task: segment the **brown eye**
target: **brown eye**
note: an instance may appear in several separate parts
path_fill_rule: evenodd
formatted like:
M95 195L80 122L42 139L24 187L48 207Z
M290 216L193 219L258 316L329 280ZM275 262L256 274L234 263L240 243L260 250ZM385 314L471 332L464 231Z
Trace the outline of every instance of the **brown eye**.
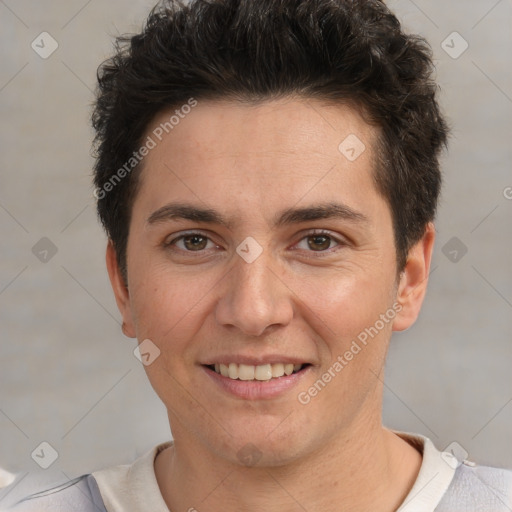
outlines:
M308 246L313 250L321 250L319 251L325 250L329 248L331 242L331 238L325 235L313 235L308 237Z
M202 235L198 234L192 234L194 235L189 235L182 237L184 245L186 249L192 251L204 250L207 244L208 238Z
M318 256L324 255L326 256L342 248L348 244L343 239L335 237L328 232L318 231L313 231L302 238L296 247L307 253L311 253L313 252L318 253Z
M209 237L199 232L189 232L168 241L164 242L164 246L172 251L176 251L179 253L206 253L210 249L214 247L215 245Z

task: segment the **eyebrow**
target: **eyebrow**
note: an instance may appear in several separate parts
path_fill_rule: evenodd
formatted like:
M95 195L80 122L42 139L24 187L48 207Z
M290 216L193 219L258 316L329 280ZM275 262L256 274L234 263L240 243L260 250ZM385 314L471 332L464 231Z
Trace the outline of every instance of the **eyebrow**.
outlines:
M357 223L369 223L369 218L363 214L346 205L331 202L300 208L288 208L278 213L273 220L273 227L276 228L311 221L330 219L339 219ZM223 225L231 231L235 225L234 219L228 219L219 212L214 209L208 208L201 208L192 204L182 203L170 203L155 211L148 217L147 222L149 225L153 225L174 220L188 220L196 222Z

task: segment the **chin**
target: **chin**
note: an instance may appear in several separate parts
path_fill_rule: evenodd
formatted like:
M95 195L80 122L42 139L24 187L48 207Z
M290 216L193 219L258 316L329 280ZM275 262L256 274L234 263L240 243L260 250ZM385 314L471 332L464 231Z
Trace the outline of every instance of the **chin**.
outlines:
M290 429L282 428L286 420L274 418L270 421L260 423L259 428L256 422L245 422L245 426L239 423L235 426L226 424L226 429L231 435L225 432L219 433L223 440L211 439L210 444L218 455L228 460L232 463L250 467L277 467L289 464L308 451L306 446L307 442L304 431L297 432Z

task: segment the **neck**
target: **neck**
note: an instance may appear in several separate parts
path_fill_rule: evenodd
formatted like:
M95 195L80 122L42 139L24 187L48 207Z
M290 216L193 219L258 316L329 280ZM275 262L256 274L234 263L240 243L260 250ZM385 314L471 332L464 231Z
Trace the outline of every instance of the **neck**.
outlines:
M264 510L271 512L295 512L299 510L331 512L353 512L365 510L376 512L393 512L399 507L412 487L420 468L422 458L418 451L380 424L373 426L371 420L354 426L346 432L339 433L319 450L286 465L267 467L245 467L213 454L187 432L180 429L173 430L175 440L172 446L162 452L155 461L155 472L164 500L171 511L191 510L215 512L237 512L241 510L249 512Z

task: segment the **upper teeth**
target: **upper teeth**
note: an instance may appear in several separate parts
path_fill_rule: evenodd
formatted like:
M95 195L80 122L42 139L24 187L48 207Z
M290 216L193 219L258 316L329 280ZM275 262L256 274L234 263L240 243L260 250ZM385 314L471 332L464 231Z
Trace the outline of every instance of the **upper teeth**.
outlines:
M295 371L302 369L302 364L293 364L289 363L285 364L281 363L273 364L267 364L255 366L242 364L230 363L229 365L223 364L215 364L215 371L226 377L233 379L266 381L276 377L280 377L284 375L290 375Z

